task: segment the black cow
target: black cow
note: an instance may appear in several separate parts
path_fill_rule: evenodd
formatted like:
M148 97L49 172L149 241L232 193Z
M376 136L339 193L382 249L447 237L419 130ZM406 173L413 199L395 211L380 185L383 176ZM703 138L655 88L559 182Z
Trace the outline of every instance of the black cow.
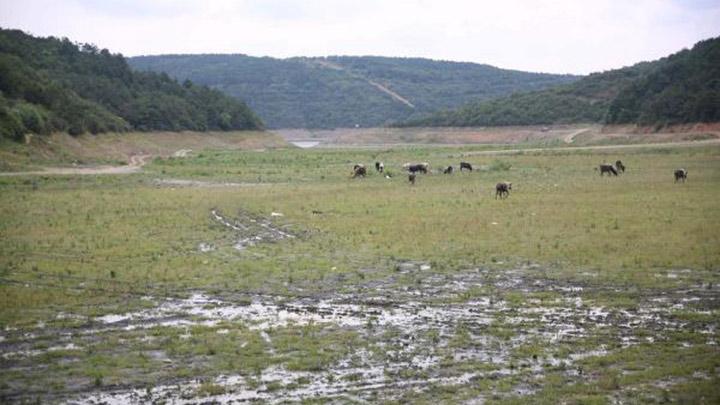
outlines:
M615 168L610 164L601 164L599 167L600 171L600 175L602 176L606 173L611 174L617 176L618 174Z
M624 173L626 168L620 160L617 160L615 164L615 168L616 167L618 172L620 172Z
M429 165L428 163L410 164L409 163L404 165L404 169L405 167L410 173L414 173L421 172L425 174L427 174L428 173Z
M375 162L375 165L376 171L382 173L384 170L384 163L382 162Z
M506 182L501 182L496 184L496 194L495 198L497 199L499 195L500 199L506 198L509 196L509 192L512 188L512 183Z
M360 164L355 164L353 168L352 178L356 178L360 176L364 177L367 175L367 171L364 165Z
M685 168L675 169L674 174L675 182L679 182L681 179L684 183L687 178L688 171Z
M466 169L472 172L473 170L473 168L471 164L467 162L460 162L460 169L461 173L464 169Z
M416 179L416 173L410 173L408 177L408 179L412 186L413 184L414 186Z
M453 170L453 166L448 166L447 168L443 170L443 173L446 174L452 174L454 169Z

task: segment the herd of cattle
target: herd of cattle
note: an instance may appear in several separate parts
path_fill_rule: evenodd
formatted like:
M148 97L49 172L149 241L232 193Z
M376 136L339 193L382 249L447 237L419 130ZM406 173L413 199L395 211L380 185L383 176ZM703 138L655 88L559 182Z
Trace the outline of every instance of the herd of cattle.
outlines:
M614 165L604 163L594 170L600 170L600 174L602 177L605 173L616 176L620 173L625 173L626 168L622 162L623 161L617 160ZM681 181L683 182L687 179L688 171L683 168L679 168L674 171L675 182Z
M427 174L430 169L429 163L425 162L421 163L406 163L401 167L408 173L408 180L411 185L414 185L416 181L418 172L419 173ZM501 182L496 184L496 198L505 198L509 196L509 191L512 190L512 183L508 182ZM362 164L355 164L352 173L352 177L354 178L367 176L367 168ZM375 162L375 168L378 173L384 174L387 179L391 178L390 174L385 172L385 167L383 162ZM472 172L474 167L468 162L460 162L459 168L461 172L466 170ZM454 170L453 166L448 166L442 170L442 174L452 174Z
M415 184L418 173L428 174L430 167L429 162L421 163L407 163L402 166L408 175L408 180L411 185ZM600 172L600 177L606 174L616 176L620 173L624 173L626 168L622 161L616 160L615 165L604 163L594 169ZM507 198L512 187L512 183L508 182L500 182L496 184L496 191L495 198ZM367 176L367 168L362 164L355 164L352 173L352 178L363 177ZM675 182L682 181L684 182L687 178L687 170L683 168L679 168L674 171ZM379 161L375 163L375 168L378 173L384 174L387 179L391 178L390 174L385 172L385 167L384 163ZM460 162L459 166L461 172L465 170L472 172L474 168L469 162ZM454 169L452 165L442 169L442 174L452 174Z

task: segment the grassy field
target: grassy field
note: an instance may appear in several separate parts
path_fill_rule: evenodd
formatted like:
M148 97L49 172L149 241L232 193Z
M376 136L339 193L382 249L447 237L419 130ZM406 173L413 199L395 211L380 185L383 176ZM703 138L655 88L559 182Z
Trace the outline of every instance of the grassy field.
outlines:
M504 403L717 402L720 365L717 330L720 301L720 146L524 152L494 156L473 154L488 147L403 147L384 149L268 149L261 151L196 148L187 158L172 157L171 146L137 173L121 176L36 176L0 177L0 349L0 398L9 401L110 399L139 402L182 398L280 400L423 402L479 400ZM364 179L350 179L351 166L358 161L370 167L377 160L385 161L390 180L373 172ZM430 161L432 171L410 186L400 166L410 161ZM596 165L622 159L628 171L617 177L600 177ZM441 175L436 170L462 160L472 162L476 171ZM508 199L495 200L494 186L497 181L514 182ZM671 172L680 166L689 170L689 181L675 184Z

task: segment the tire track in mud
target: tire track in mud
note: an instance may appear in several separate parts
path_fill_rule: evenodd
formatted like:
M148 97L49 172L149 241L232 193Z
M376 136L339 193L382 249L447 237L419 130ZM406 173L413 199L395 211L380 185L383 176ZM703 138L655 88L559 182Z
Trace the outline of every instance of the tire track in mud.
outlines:
M152 307L144 310L96 317L79 330L68 331L39 328L20 339L7 331L0 340L5 366L22 365L20 360L43 354L42 350L33 352L33 342L42 341L50 350L76 344L79 350L100 336L142 331L156 327L188 329L197 326L214 326L229 323L242 325L259 334L269 347L266 355L275 357L271 335L276 328L315 325L355 331L367 344L320 372L288 371L281 365L266 367L259 376L260 385L249 382L242 374L212 378L212 383L223 387L225 393L201 399L205 401L257 401L276 402L300 400L304 398L345 398L349 395L371 401L378 392L385 399L398 399L407 389L422 390L432 385L463 385L482 378L521 375L523 383L546 372L548 367L562 367L569 378L580 378L576 363L587 357L608 355L613 351L604 345L590 350L580 348L565 357L557 357L550 351L536 359L518 358L513 352L530 341L546 345L559 342L572 344L597 335L611 333L622 348L646 342L648 337L637 330L653 331L652 339L661 340L665 334L685 329L689 323L673 316L674 310L701 311L718 308L718 290L701 287L646 295L635 310L611 309L586 302L581 295L595 290L591 287L533 278L514 271L498 274L473 270L451 276L427 274L422 285L412 288L402 288L393 280L353 293L298 298L254 294L243 300L217 298L198 292L185 299L146 297ZM87 392L69 402L137 403L168 400L174 403L196 403L199 384L193 380L157 386L151 389L127 387L119 390ZM548 291L558 295L552 302L528 301L524 307L503 300L502 292L521 292ZM438 296L451 299L476 286L487 286L487 295L460 302L432 302ZM493 369L471 372L449 369L442 364L449 357L456 363L481 362ZM694 326L712 344L717 344L717 321ZM461 347L452 346L459 329L467 333L469 343ZM524 386L517 389L527 395L533 391ZM492 331L499 329L510 336L504 337Z
M230 219L226 217L217 209L213 209L210 214L213 220L238 233L239 238L234 245L235 249L241 250L259 243L268 243L281 241L285 239L292 239L296 236L285 231L273 224L268 218L256 217L241 211L238 218L234 219Z

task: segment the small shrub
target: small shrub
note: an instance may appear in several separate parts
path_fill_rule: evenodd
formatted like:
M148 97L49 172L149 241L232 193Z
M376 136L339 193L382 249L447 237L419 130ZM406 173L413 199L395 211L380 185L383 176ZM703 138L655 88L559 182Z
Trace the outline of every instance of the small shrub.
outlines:
M512 165L508 162L495 159L489 166L488 169L490 171L508 171L511 167Z

